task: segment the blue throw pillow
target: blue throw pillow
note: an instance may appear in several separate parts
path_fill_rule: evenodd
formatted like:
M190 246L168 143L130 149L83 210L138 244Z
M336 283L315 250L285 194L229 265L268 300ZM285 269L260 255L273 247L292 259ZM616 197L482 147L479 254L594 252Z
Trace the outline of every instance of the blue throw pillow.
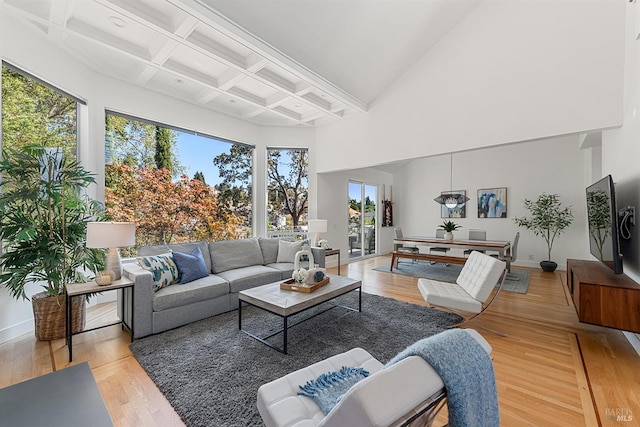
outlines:
M174 251L173 255L175 263L181 276L180 284L184 284L195 280L201 278L205 277L209 274L201 251L199 247L197 247L189 254Z

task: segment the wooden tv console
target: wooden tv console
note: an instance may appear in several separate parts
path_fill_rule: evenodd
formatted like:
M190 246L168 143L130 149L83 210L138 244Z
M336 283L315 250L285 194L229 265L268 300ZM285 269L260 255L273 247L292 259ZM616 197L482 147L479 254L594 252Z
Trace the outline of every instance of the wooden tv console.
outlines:
M567 259L567 282L580 321L587 323L640 333L640 285L624 274L617 275L610 269L599 261L594 261Z

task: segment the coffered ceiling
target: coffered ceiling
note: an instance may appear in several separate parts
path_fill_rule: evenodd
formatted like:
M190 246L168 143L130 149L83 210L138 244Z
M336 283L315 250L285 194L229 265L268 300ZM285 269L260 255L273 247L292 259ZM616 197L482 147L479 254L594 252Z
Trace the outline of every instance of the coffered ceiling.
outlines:
M3 11L27 22L36 31L97 72L138 85L260 125L291 126L315 126L365 112L378 95L423 55L473 8L479 0L446 1L442 0L292 0L1 0Z

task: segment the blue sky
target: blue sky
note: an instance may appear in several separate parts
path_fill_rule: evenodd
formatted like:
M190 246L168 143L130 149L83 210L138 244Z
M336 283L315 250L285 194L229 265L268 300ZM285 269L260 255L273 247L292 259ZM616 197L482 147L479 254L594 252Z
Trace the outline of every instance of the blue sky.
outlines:
M186 167L186 172L191 179L196 171L200 171L204 174L206 183L211 186L218 184L221 182L216 168L213 163L213 159L221 153L229 151L231 144L206 137L186 133L182 132L178 132L177 143L178 153L181 164Z

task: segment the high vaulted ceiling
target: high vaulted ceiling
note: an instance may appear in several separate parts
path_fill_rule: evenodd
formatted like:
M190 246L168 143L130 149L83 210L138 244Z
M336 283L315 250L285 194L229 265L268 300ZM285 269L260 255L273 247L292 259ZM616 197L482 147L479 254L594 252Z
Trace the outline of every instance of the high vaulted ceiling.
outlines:
M107 0L2 0L2 8L9 14L25 20L53 43L98 72L260 125L291 126L314 126L365 112L377 96L431 48L437 41L470 12L480 0Z

